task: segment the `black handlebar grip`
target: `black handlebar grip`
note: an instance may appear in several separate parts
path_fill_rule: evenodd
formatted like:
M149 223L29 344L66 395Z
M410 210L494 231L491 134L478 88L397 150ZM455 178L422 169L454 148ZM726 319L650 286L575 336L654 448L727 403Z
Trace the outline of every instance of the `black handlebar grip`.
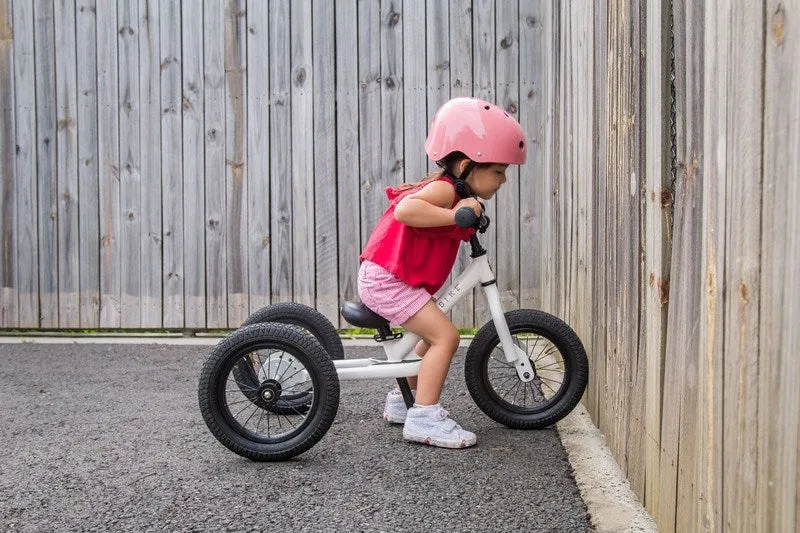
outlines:
M464 228L469 228L474 225L478 218L473 209L465 206L458 209L455 214L455 221L457 226Z

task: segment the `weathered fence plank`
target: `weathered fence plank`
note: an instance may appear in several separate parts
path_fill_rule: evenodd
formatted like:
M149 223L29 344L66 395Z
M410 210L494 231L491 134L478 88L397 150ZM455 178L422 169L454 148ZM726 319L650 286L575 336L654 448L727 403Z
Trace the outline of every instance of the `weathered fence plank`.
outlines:
M609 116L608 51L608 5L603 3L595 5L594 37L593 35L595 91L594 102L594 128L593 132L596 156L592 176L595 185L594 202L594 219L592 231L592 237L594 245L594 265L607 265L608 248L607 221L608 197L607 153ZM604 409L606 394L606 366L607 324L614 319L607 313L607 272L605 268L599 267L593 271L593 284L596 296L592 303L592 311L594 322L591 335L587 339L592 348L588 350L588 354L592 371L589 376L588 392L584 396L590 413L598 424L604 423L609 417L609 413Z
M140 76L141 68L139 62L139 9L138 0L118 0L119 89L120 107L119 117L120 167L120 212L123 218L120 229L120 251L122 260L119 265L121 289L121 323L141 328L142 318L141 277L142 273L141 260L141 152Z
M357 5L355 0L335 2L336 96L336 162L334 167L337 175L337 229L339 237L338 258L339 266L338 279L340 299L345 300L358 300L356 278L359 267L359 256L361 249L361 220L359 204L360 178L359 174L360 150L358 139L359 128L358 124L359 86L358 62L353 60L352 55L358 46L357 15ZM333 324L346 325L341 318Z
M797 281L800 277L800 248L797 243L800 227L797 204L800 200L800 121L797 116L800 105L800 76L798 72L800 13L796 4L771 0L766 3L764 53L763 172L761 218L763 239L760 244L760 271L759 364L758 379L749 382L758 386L758 430L757 487L758 531L796 531L800 525L800 507L798 503L800 472L798 441L800 437L800 395L797 390L800 365L797 353L800 342L800 309L797 296Z
M97 80L98 114L98 161L99 183L100 235L101 256L100 261L100 326L104 328L121 328L121 270L120 227L122 216L120 209L119 126L117 20L117 5L105 3L99 6L97 12Z
M728 93L730 36L731 12L729 4L722 4L719 8L707 13L704 35L706 49L715 51L704 66L704 83L706 94L703 120L705 140L703 149L705 154L718 154L707 158L702 186L703 194L703 222L701 280L700 346L703 351L702 357L698 357L698 375L701 403L705 408L699 411L699 429L694 437L697 450L697 465L694 483L701 498L698 502L690 522L696 530L723 530L722 464L728 462L723 445L723 428L728 425L721 416L725 407L723 402L705 403L712 397L724 400L723 385L726 360L725 351L725 283L726 216L725 199L729 173L727 157L719 157L727 152ZM737 468L731 469L728 463L728 475L733 476Z
M293 0L291 6L291 138L291 176L292 198L292 212L304 216L294 216L292 225L293 301L311 306L315 306L315 283L314 279L315 249L315 206L314 165L313 85L314 77L312 53L312 21L310 0Z
M545 106L543 89L545 78L544 65L546 44L544 40L543 24L550 8L547 2L521 2L519 8L519 120L527 136L527 163L519 173L519 254L519 286L520 308L541 308L541 250L542 232L541 207L544 196L543 184L545 147L544 140Z
M573 221L571 240L572 245L571 260L572 279L570 283L569 306L572 310L573 321L572 326L581 337L588 337L591 332L591 306L584 295L593 293L591 274L594 269L594 262L592 254L591 228L594 220L593 201L595 187L587 177L592 176L594 170L593 165L594 143L592 137L587 135L576 135L571 150L573 193L575 197L575 210L570 217ZM585 6L573 6L571 45L574 60L570 67L570 76L573 85L569 92L572 122L569 130L578 131L582 128L594 130L594 117L593 100L594 94L593 49L593 31L594 16L593 9Z
M510 310L520 308L520 248L525 245L520 241L519 223L520 215L520 165L510 165L506 171L506 182L496 194L494 221L496 225L496 268L497 282L504 308ZM517 4L507 4L496 12L496 41L495 45L496 69L496 94L495 103L516 119L520 120L519 47L519 12Z
M703 191L702 187L703 95L692 89L696 80L702 80L704 75L702 56L698 51L703 45L704 17L691 2L676 2L673 7L676 63L677 152L678 170L674 201L674 227L669 296L668 329L663 386L665 392L663 398L662 446L660 503L658 513L660 526L667 529L690 530L692 520L691 501L697 494L692 486L696 441L699 386L696 354L700 349L697 315L703 283L700 267L701 263ZM681 394L666 393L680 389Z
M226 128L225 119L225 14L223 0L204 0L204 78L205 188L205 228L206 314L207 328L228 328L227 299L227 254L226 235L228 223L226 212L226 186L224 178L226 172L225 151Z
M361 247L365 244L371 232L387 206L387 202L384 189L386 181L382 175L381 140L381 43L380 2L358 2L358 75L360 91L358 105L358 136L361 142L359 170L360 178L361 236Z
M35 94L32 88L35 82L33 5L28 2L13 2L14 40L14 74L16 155L14 168L17 188L16 216L17 220L17 270L19 306L19 327L39 327L39 302L37 230L36 163L36 123Z
M163 326L162 305L162 274L163 270L162 255L162 191L161 116L162 112L160 76L161 72L160 37L160 12L158 4L147 0L139 0L139 76L140 142L140 232L140 290L141 326L147 328L159 328Z
M496 101L496 50L498 46L497 31L495 16L495 0L474 0L472 7L472 19L473 23L472 38L472 57L473 79L472 90L473 96L492 102ZM481 242L487 250L490 263L496 266L498 261L497 239L498 225L494 222L482 237ZM474 300L474 321L481 324L489 320L489 309L485 298L481 295ZM484 202L488 213L497 213L497 198Z
M450 84L450 97L473 96L473 63L472 59L473 51L473 13L471 0L450 0L449 5L449 44L450 56L449 60ZM435 109L431 110L429 102L429 123Z
M80 326L79 245L78 208L77 98L75 13L75 2L66 0L55 0L54 7L56 63L56 166L57 184L56 197L57 219L56 223L58 270L58 327L74 328Z
M52 0L37 0L34 4L34 46L36 83L35 87L36 101L36 157L38 232L38 254L40 263L48 267L38 269L39 279L40 321L41 327L50 328L58 327L58 269L57 234L58 208L56 196L58 191L56 151L56 121L55 36L53 4Z
M225 132L226 228L228 324L240 324L246 319L249 310L248 299L247 247L248 217L247 207L248 183L248 156L245 136L247 131L246 94L246 73L247 65L246 42L246 13L244 0L226 0L225 13Z
M473 78L472 56L473 52L473 17L471 0L457 0L449 2L449 21L447 21L447 12L442 10L442 32L446 29L449 22L449 38L441 45L449 49L449 57L444 65L449 76L449 94L444 90L432 101L429 94L428 107L429 125L436 110L449 98L472 96ZM484 298L478 289L473 289L473 291L456 304L451 311L451 318L455 324L474 324L478 326L483 325L475 320L474 310L475 298ZM465 269L470 260L468 247L461 246L453 271L456 275ZM436 12L429 3L428 18L436 16ZM432 51L429 44L428 55L439 54L434 47ZM429 168L434 169L433 163L429 162ZM428 20L429 28L432 21Z
M376 201L380 199L377 206L381 213L386 209L388 202L384 192L386 188L404 182L403 155L404 151L403 130L403 31L402 0L380 0L380 77L378 82L380 95L380 133L376 138L380 138L380 167L379 178L372 185L377 197Z
M162 206L163 212L162 220L163 228L162 240L163 262L163 326L169 328L182 328L184 324L185 296L183 289L185 264L184 257L184 239L182 125L181 114L183 102L181 80L182 62L180 12L180 3L175 0L167 0L159 3L159 19L161 79L160 91L161 103L161 149L162 157L161 176L163 196Z
M630 323L637 323L636 334L628 334L625 353L637 355L628 359L627 387L621 383L627 390L627 396L626 459L623 465L634 492L641 493L645 482L644 465L640 459L644 454L645 387L646 368L640 355L640 348L644 342L645 332L642 326L645 319L645 311L641 305L640 296L647 282L642 263L641 250L643 240L642 229L644 218L645 186L643 185L646 174L645 157L645 94L640 88L645 85L644 58L642 51L646 48L645 35L645 2L632 2L629 7L631 26L630 78L627 82L630 97L627 114L630 118L630 169L627 174L630 181L625 207L628 212L636 215L627 242L627 274L629 282L627 300ZM585 336L591 329L579 327L580 334Z
M723 143L716 143L710 134L705 139L712 144L706 154L719 153L720 149L727 149L727 168L719 183L725 183L725 239L724 252L726 296L724 322L729 332L725 337L722 355L725 364L722 417L726 421L722 437L723 471L735 474L736 483L731 483L729 474L723 486L722 523L736 524L739 530L755 531L757 522L757 442L759 430L758 399L746 377L758 375L760 257L759 244L761 240L761 186L762 144L752 140L762 138L763 91L763 43L764 33L763 6L731 3L729 19L725 20L726 9L709 10L708 17L719 18L716 37L718 41L735 43L729 48L730 62L723 70L728 72L726 98L728 119ZM706 88L711 89L716 82L709 79ZM726 58L721 50L715 59Z
M0 185L0 327L10 328L19 326L17 262L16 239L17 193L15 171L15 134L14 61L14 43L13 34L11 0L0 1L0 94L6 95L0 108Z
M270 190L271 186L270 165L270 117L269 72L270 48L269 3L257 0L249 0L247 4L247 46L248 54L247 91L248 141L248 199L247 208L249 213L248 250L249 313L269 304L271 291L270 262L271 257L270 248Z
M643 495L643 503L653 514L657 508L660 485L659 481L662 374L666 336L667 296L670 252L669 231L670 180L669 149L669 45L669 1L647 3L646 16L646 38L647 44L645 82L647 88L645 108L645 184L643 241L645 250L643 279L645 283L642 300L645 334L644 345L641 351L645 373L643 452L644 485L638 493Z
M201 329L205 327L206 319L204 220L204 184L206 180L204 162L204 111L203 107L204 91L203 20L202 5L198 2L183 2L181 6L182 34L182 106L183 198L184 272L183 289L185 294L184 303L184 327L191 329Z
M292 209L291 144L290 87L289 2L281 0L270 4L270 32L269 36L270 72L270 195L270 216L272 253L271 278L273 302L291 301L293 288L292 237L293 214Z
M403 39L401 48L403 56L402 66L403 120L402 128L403 142L403 174L405 182L413 182L419 180L427 173L428 161L423 148L428 126L426 89L427 85L426 73L427 55L426 39L429 34L426 30L426 3L422 1L408 1L403 4Z
M337 187L335 180L329 179L328 174L336 159L336 77L335 34L329 30L335 26L334 4L327 2L312 2L313 33L312 37L313 103L313 167L314 191L315 272L313 276L316 296L315 307L333 323L338 324L339 308L338 259L339 237L337 233L337 220L338 212L336 203Z
M78 190L78 224L80 235L78 240L80 267L79 281L80 291L79 311L81 328L99 328L100 278L100 251L98 157L97 45L96 26L96 6L94 0L85 0L77 5L76 18L77 124Z
M557 141L558 134L559 72L559 59L561 51L560 26L560 8L554 7L543 12L543 40L549 44L550 53L546 55L543 67L544 72L543 95L544 106L543 145L548 148L544 151L541 189L543 200L541 205L542 235L540 252L541 278L541 308L548 312L556 312L554 301L558 291L555 285L554 275L555 269L554 250L558 248L552 233L555 220L552 200L556 190L554 181L557 174L556 162L558 155L559 145Z

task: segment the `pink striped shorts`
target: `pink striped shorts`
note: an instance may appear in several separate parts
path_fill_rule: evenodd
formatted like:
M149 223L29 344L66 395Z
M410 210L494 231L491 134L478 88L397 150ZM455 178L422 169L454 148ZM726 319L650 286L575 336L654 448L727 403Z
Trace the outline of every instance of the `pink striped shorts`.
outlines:
M358 290L362 303L374 312L389 320L391 324L400 325L406 322L424 306L432 297L424 288L410 286L379 265L365 260L361 264L358 276Z

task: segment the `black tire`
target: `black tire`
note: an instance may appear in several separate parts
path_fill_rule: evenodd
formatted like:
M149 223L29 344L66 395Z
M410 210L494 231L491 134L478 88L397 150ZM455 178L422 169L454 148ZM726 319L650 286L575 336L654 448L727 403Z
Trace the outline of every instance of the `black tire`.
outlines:
M483 326L469 346L465 362L465 381L471 396L480 409L489 417L499 423L515 429L541 429L551 426L569 414L581 399L588 380L588 360L582 343L573 330L559 318L538 310L523 309L508 312L504 315L516 344L528 353L536 377L531 382L525 383L520 380L514 365L507 363L493 321ZM553 379L560 376L560 380Z
M273 322L293 325L302 328L314 336L322 347L327 351L330 358L334 360L344 359L344 351L341 339L337 331L328 319L315 309L302 304L291 302L282 302L263 307L252 314L245 321L242 327L255 324ZM298 393L294 395L284 395L279 402L271 405L268 409L277 414L291 414L298 410L307 410L310 404L310 397L302 393ZM264 408L264 404L247 392L250 388L249 384L256 377L248 374L245 368L242 366L234 370L238 383L243 385L242 392L258 405Z
M276 461L285 460L307 451L321 439L333 423L338 408L340 387L335 366L325 351L312 336L293 326L277 323L250 325L237 330L224 339L212 350L202 368L198 389L198 399L202 416L212 434L225 446L238 455L257 461ZM310 399L307 411L296 410L293 414L277 413L268 407L280 401L286 383L289 392L299 378L308 383L306 390ZM251 367L258 384L256 390L261 402L253 402L242 390L243 385L256 386L255 381L244 384L233 375L235 367L241 370L242 364ZM301 365L306 373L297 378L295 368L287 365L281 370L284 359L291 359L293 365ZM267 361L280 361L267 367Z
M326 317L315 309L302 304L291 302L283 302L270 305L257 310L246 319L243 326L261 323L275 322L293 325L305 329L315 337L323 348L327 351L331 359L336 360L344 359L344 351L341 339L336 329Z

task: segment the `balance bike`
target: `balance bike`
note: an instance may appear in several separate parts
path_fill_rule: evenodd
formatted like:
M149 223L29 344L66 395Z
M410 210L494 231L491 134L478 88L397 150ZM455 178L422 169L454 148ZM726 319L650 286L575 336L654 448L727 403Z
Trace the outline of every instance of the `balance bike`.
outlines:
M209 430L223 445L239 455L257 461L283 461L309 450L323 437L333 422L339 405L340 380L396 378L408 407L414 402L406 378L417 375L421 360L413 350L420 338L410 332L392 333L388 321L357 302L344 302L340 313L353 326L376 329L375 341L385 351L382 358L345 359L343 347L336 329L324 315L309 307L292 302L268 306L251 315L242 327L228 335L211 351L202 368L198 390L200 410ZM465 381L472 399L487 416L499 423L515 429L539 429L551 426L566 416L580 400L588 381L588 360L580 339L564 321L540 310L522 309L504 312L494 274L476 233L471 238L471 263L450 286L437 294L436 303L444 313L476 286L484 288L492 320L485 324L470 343L465 360ZM471 208L461 208L456 214L456 224L486 232L490 219L476 216Z

